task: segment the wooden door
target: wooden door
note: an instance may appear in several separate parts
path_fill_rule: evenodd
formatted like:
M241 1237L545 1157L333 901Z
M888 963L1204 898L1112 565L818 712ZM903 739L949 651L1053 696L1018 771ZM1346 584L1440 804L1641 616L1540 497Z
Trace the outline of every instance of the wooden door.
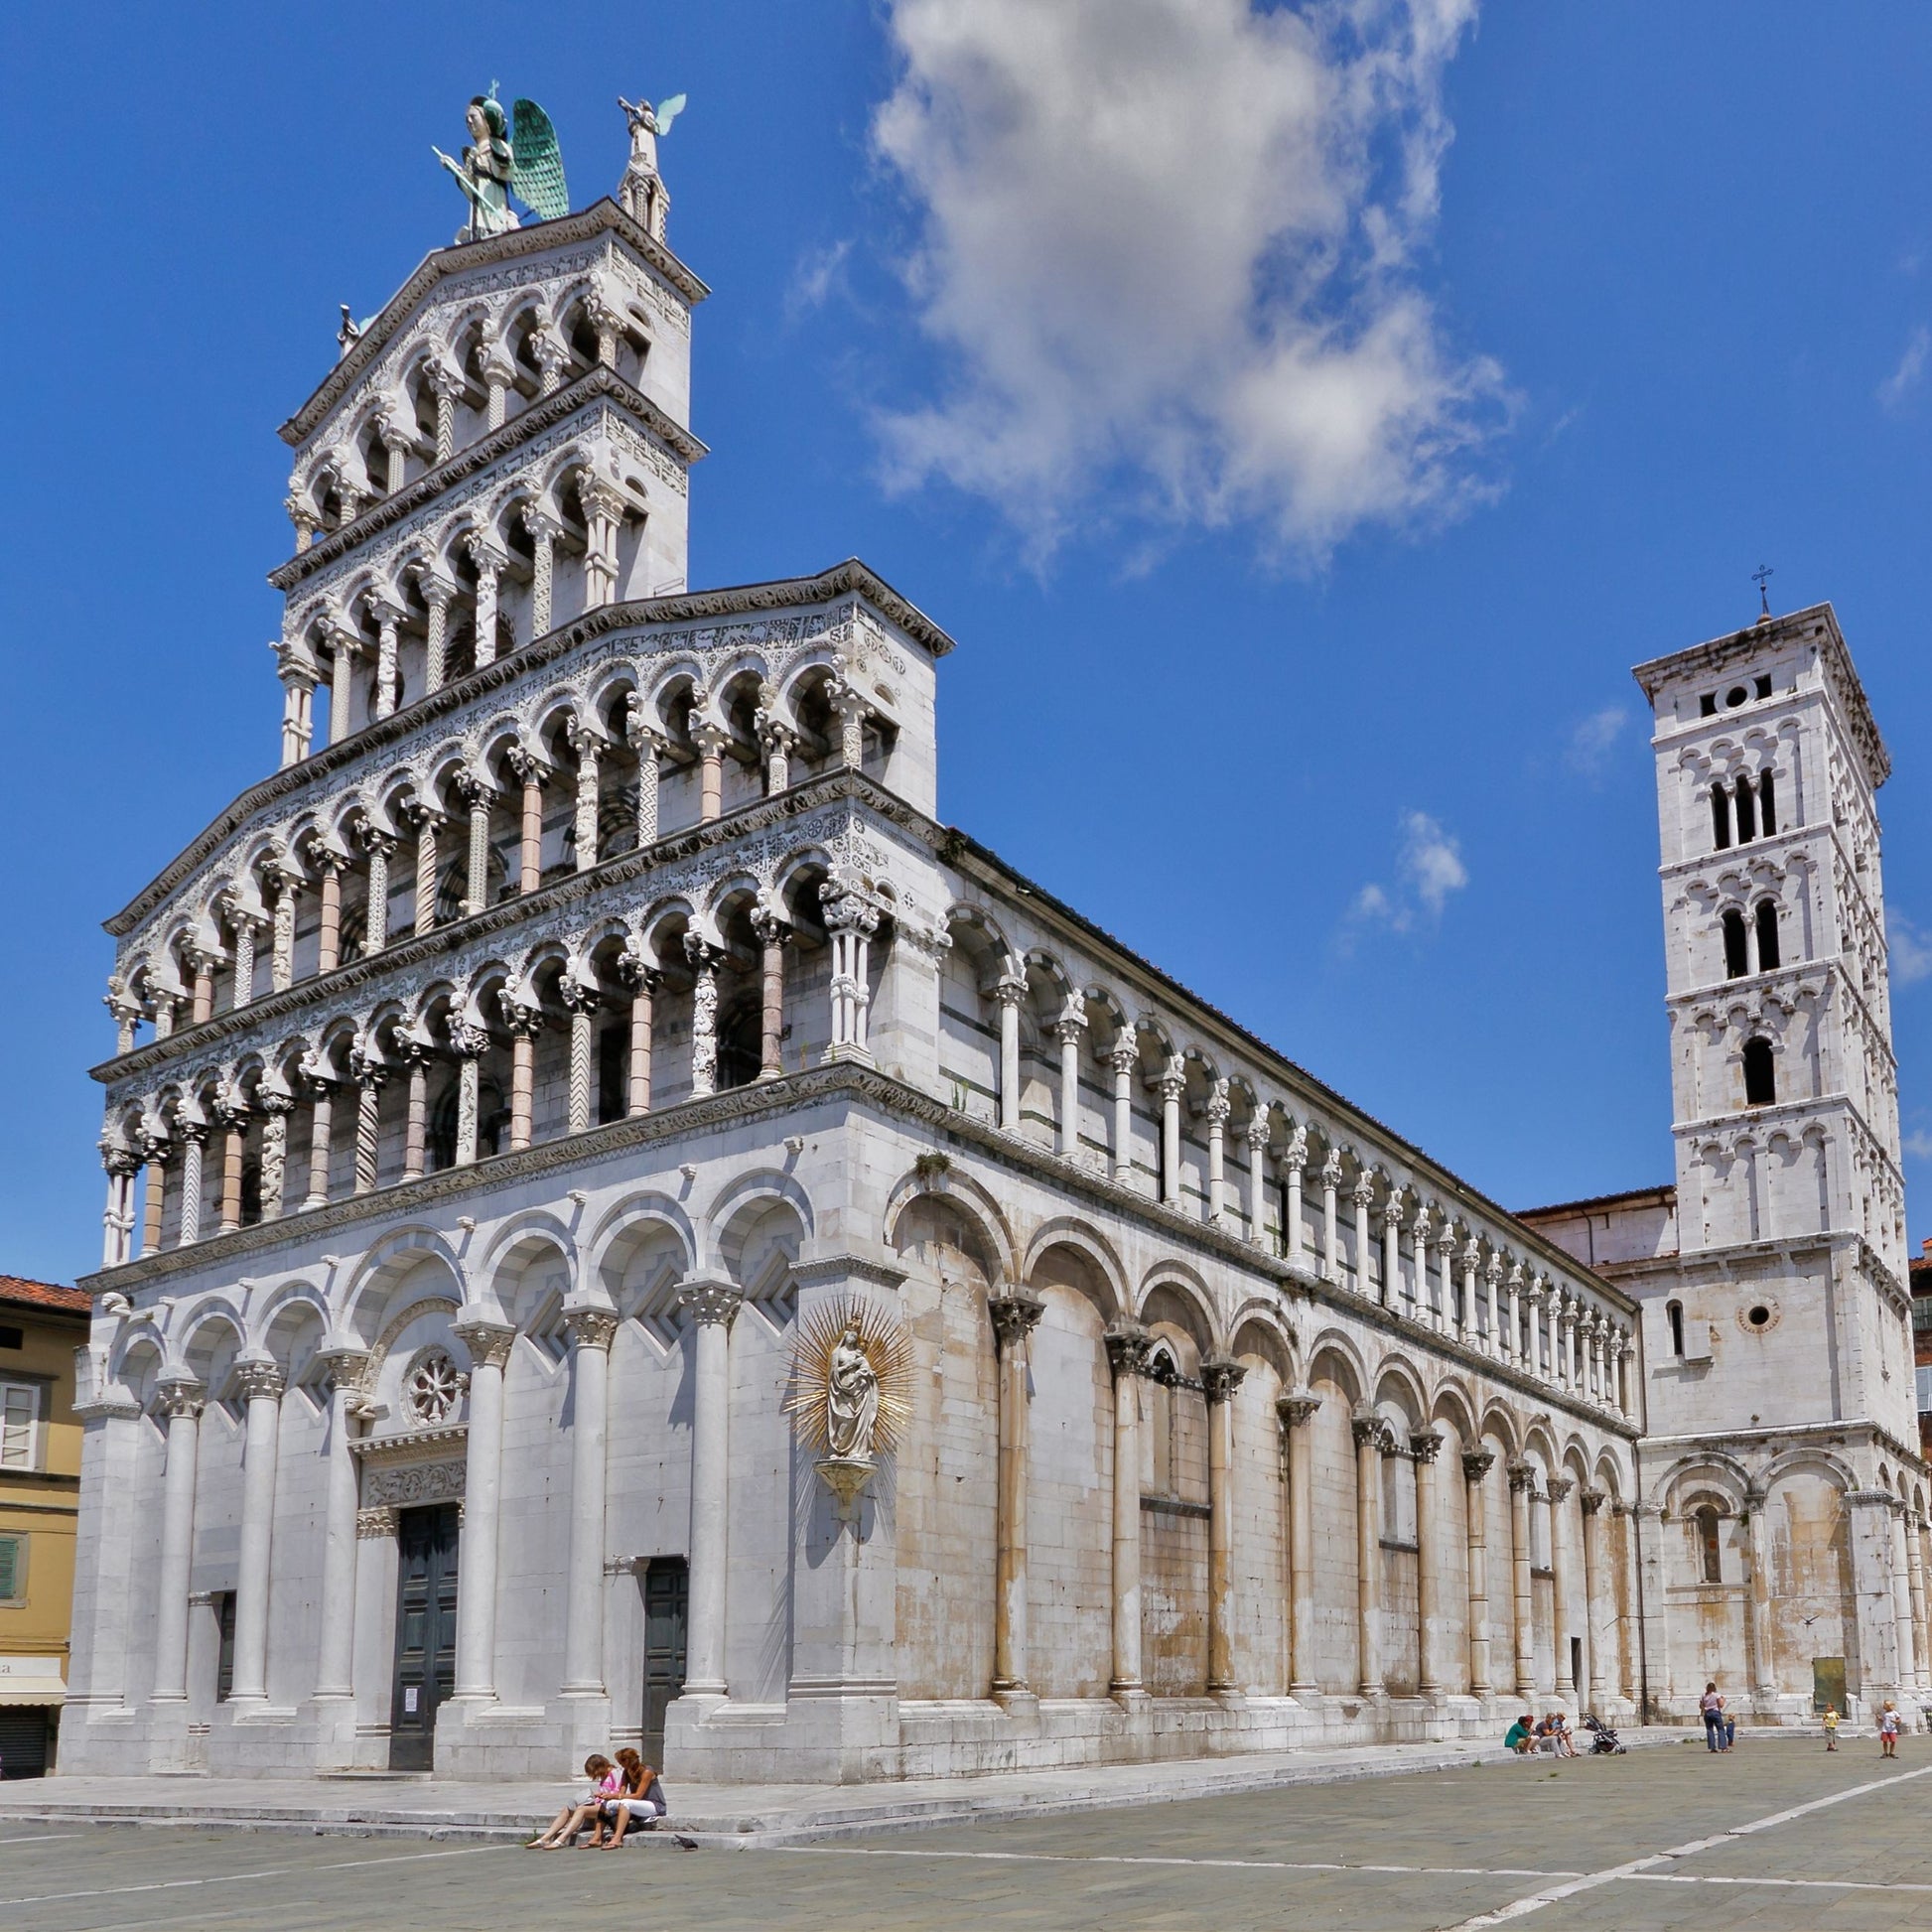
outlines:
M688 1565L683 1557L663 1557L650 1560L641 1579L644 1598L645 1643L644 1696L641 1750L647 1764L662 1767L666 1709L681 1691L685 1677L688 1612Z
M399 1574L391 1726L390 1769L433 1769L434 1726L438 1705L454 1691L457 1617L459 1507L449 1505L401 1510L398 1520Z

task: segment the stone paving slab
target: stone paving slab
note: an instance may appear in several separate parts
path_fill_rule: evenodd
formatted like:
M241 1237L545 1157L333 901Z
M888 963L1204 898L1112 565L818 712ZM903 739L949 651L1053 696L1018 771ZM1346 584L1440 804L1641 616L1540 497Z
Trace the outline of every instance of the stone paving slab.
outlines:
M1447 1743L1324 1749L842 1786L671 1784L671 1830L710 1845L773 1846L943 1824L1036 1819L1095 1810L1153 1805L1514 1761L1498 1744ZM10 1781L0 1787L0 1821L69 1822L434 1839L521 1840L582 1789L583 1780L516 1783L343 1777L260 1780L141 1776ZM1625 1740L1642 1749L1699 1742L1680 1727L1625 1731ZM666 1834L647 1834L642 1843L663 1842Z

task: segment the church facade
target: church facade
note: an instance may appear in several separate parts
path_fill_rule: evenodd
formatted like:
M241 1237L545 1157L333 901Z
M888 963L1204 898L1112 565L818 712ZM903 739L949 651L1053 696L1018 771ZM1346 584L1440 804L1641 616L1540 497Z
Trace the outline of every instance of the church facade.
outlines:
M625 199L432 253L292 419L281 759L114 918L103 1258L80 1375L84 1491L64 1770L557 1772L592 1747L634 1741L676 1776L841 1780L1489 1732L1520 1705L1671 1710L1740 1617L1774 1716L1811 1688L1759 1578L1686 1585L1679 1546L1709 1504L1734 1571L1770 1498L1845 1591L1835 1632L1864 1698L1920 1683L1923 1476L1876 1382L1902 1239L1870 794L1882 758L1843 651L1798 641L1761 712L1778 796L1752 862L1775 861L1790 961L1720 997L1706 955L1758 873L1698 863L1691 803L1666 894L1682 937L1679 1194L1706 1202L1693 1240L1671 1201L1591 1262L1587 1208L1514 1217L935 816L941 629L864 566L714 592L686 588L690 327L705 288L666 246L662 200ZM891 1446L828 1459L794 1426L801 1337L859 1321L889 1342ZM1722 1325L1739 1269L1774 1313L1740 1374L1698 1373L1659 1339ZM1868 845L1859 989L1848 894L1806 912L1851 839L1824 821L1844 797ZM1752 1140L1722 1083L1762 1033L1784 1084ZM1743 755L1659 719L1676 799ZM1858 992L1866 1090L1830 1094ZM1762 1442L1731 1427L1745 1386L1764 1414ZM1703 667L1647 671L1674 705ZM1763 1219L1734 1222L1744 1170Z

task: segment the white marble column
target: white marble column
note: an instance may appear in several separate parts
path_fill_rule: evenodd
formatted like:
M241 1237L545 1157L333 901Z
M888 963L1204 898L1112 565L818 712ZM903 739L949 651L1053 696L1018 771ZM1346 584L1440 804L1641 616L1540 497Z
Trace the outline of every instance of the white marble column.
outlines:
M1355 1413L1350 1422L1356 1447L1356 1515L1358 1580L1358 1636L1360 1656L1360 1694L1367 1699L1385 1695L1380 1653L1382 1485L1381 1474L1385 1426L1371 1410Z
M1008 976L999 980L992 991L999 1008L1000 1033L999 1125L1009 1133L1019 1129L1021 1096L1019 1009L1027 994L1025 979Z
M1382 1219L1383 1278L1381 1288L1381 1298L1384 1305L1393 1308L1401 1302L1400 1235L1402 1220L1400 1196L1392 1193L1385 1204Z
M1603 1546L1603 1508L1607 1499L1605 1491L1586 1486L1579 1495L1583 1519L1583 1555L1586 1609L1586 1664L1590 1708L1599 1708L1612 1693L1606 1668L1607 1656L1613 1645L1614 1605L1606 1593L1611 1578Z
M1113 1076L1113 1114L1112 1159L1113 1177L1120 1184L1131 1185L1133 1170L1132 1137L1132 1080L1139 1063L1139 1049L1137 1037L1131 1029L1124 1027L1117 1032L1108 1057Z
M1373 1178L1365 1171L1360 1173L1351 1193L1354 1210L1356 1294L1371 1300L1378 1298L1374 1275L1370 1211L1374 1192Z
M694 1354L688 1650L684 1693L693 1696L726 1696L725 1651L727 1600L730 1388L729 1333L743 1295L726 1279L689 1280L679 1292L679 1304L690 1315Z
M1248 1232L1250 1241L1257 1246L1265 1246L1267 1234L1267 1171L1271 1126L1266 1111L1258 1111L1249 1123L1246 1135L1249 1157Z
M1277 1398L1277 1411L1285 1438L1288 1459L1288 1526L1290 1625L1290 1694L1297 1697L1316 1695L1313 1584L1314 1560L1311 1449L1310 1424L1320 1408L1319 1398L1306 1388L1288 1391Z
M453 1019L448 1026L449 1044L459 1063L458 1116L453 1165L459 1168L474 1164L479 1157L480 1107L480 1060L489 1045L489 1035L482 1025Z
M1043 1298L1023 1286L989 1299L988 1310L998 1349L999 1454L997 1481L995 1654L992 1689L995 1696L1028 1695L1028 1503L1030 1448L1029 1337L1043 1313Z
M1891 1576L1898 1664L1897 1680L1901 1695L1917 1684L1916 1631L1911 1607L1909 1546L1906 1528L1906 1506L1901 1500L1892 1513L1891 1526L1892 1553Z
M660 835L659 813L661 763L669 749L668 739L643 708L640 700L633 696L626 717L626 735L638 760L635 801L638 847L646 848L657 842Z
M1461 1458L1465 1484L1467 1523L1467 1631L1471 1695L1480 1699L1492 1694L1488 1597L1485 1480L1495 1460L1495 1452L1485 1447L1464 1451Z
M595 1017L600 1005L599 989L560 975L557 994L569 1017L569 1046L566 1131L573 1135L585 1132L593 1125L594 1101Z
M1141 1496L1139 1418L1142 1379L1148 1358L1149 1335L1138 1323L1120 1322L1108 1329L1105 1340L1113 1376L1114 1426L1112 1581L1112 1694L1125 1702L1145 1694L1142 1665Z
M265 1702L272 1547L282 1395L286 1383L282 1369L270 1360L239 1363L234 1380L246 1406L231 1700Z
M1322 1191L1323 1231L1322 1278L1338 1285L1341 1273L1338 1216L1338 1193L1341 1175L1341 1163L1338 1155L1330 1152L1320 1172Z
M157 1392L156 1410L167 1419L166 1465L163 1488L161 1542L155 1592L156 1659L152 1695L157 1702L181 1702L187 1698L188 1602L192 1569L200 1420L204 1408L202 1384L181 1378L163 1383Z
M594 868L599 862L599 834L602 737L579 723L570 728L569 741L578 759L578 764L573 805L573 840L576 869L581 872Z
M350 1448L357 1412L365 1402L360 1382L371 1358L360 1348L326 1349L323 1358L329 1377L329 1425L324 1447L326 1484L316 1696L323 1699L346 1699L351 1696L357 1548L358 1470Z
M1161 1198L1165 1204L1178 1208L1181 1200L1181 1130L1180 1109L1184 1088L1183 1062L1176 1056L1169 1061L1158 1082L1162 1103L1162 1179Z
M1056 1021L1054 1030L1060 1055L1059 1078L1060 1090L1057 1129L1058 1153L1063 1159L1078 1160L1080 1145L1079 1067L1081 1044L1086 1032L1087 1020L1084 1007L1076 1001L1069 1004Z
M455 1696L466 1699L494 1700L494 1672L504 1372L516 1334L510 1326L483 1318L460 1322L455 1330L468 1347L472 1363L466 1457L466 1480L461 1548Z
M1437 1461L1445 1438L1441 1429L1429 1428L1411 1434L1410 1447L1416 1465L1417 1497L1419 1671L1419 1695L1437 1701L1445 1695L1443 1644L1448 1631L1442 1599L1443 1570L1443 1535L1441 1485Z
M615 1311L579 1308L566 1313L572 1383L572 1479L562 1690L565 1695L604 1693L603 1623L609 1354L618 1323Z
M1534 1698L1534 1602L1531 1566L1531 1509L1536 1487L1536 1466L1525 1459L1509 1462L1507 1469L1511 1506L1511 1540L1514 1628L1515 1689L1519 1698Z
M1233 1396L1247 1370L1233 1358L1221 1357L1202 1361L1201 1377L1208 1410L1209 1483L1208 1666L1206 1687L1209 1694L1230 1695L1238 1690L1233 1653L1233 1630L1236 1606L1232 1549L1234 1498Z
M1569 1643L1569 1559L1565 1505L1576 1484L1573 1477L1552 1476L1547 1483L1552 1581L1552 1639L1555 1693L1560 1698L1572 1698L1580 1688L1573 1674Z
M1280 1160L1284 1183L1284 1212L1283 1251L1290 1270L1305 1279L1311 1278L1314 1272L1307 1258L1304 1218L1304 1184L1307 1160L1307 1136L1300 1127L1293 1129Z

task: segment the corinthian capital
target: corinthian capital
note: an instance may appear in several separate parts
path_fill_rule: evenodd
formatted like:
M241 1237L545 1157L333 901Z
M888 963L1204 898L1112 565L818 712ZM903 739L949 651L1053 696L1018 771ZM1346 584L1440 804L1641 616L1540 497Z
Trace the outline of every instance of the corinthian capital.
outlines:
M999 1347L1004 1351L1024 1341L1043 1314L1044 1301L1036 1292L1024 1286L1016 1285L1000 1295L989 1298L988 1311Z

